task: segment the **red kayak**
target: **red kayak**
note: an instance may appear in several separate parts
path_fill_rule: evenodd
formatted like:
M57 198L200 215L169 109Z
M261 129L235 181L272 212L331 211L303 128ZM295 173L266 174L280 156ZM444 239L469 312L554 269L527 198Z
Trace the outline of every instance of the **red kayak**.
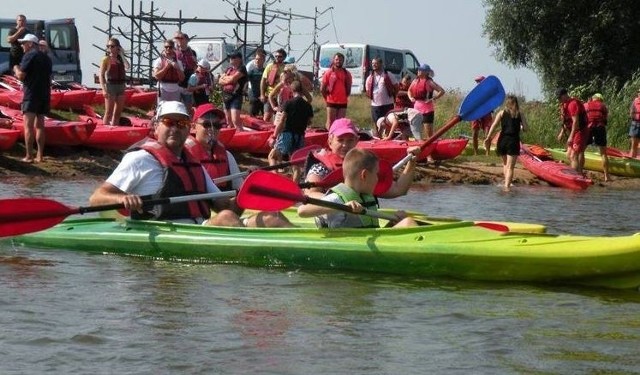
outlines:
M103 93L101 89L95 89L95 94L91 103L89 104L98 105L103 105L105 104L104 97ZM137 91L133 90L127 89L124 94L125 96L125 102L126 104L129 99L130 101L130 97Z
M66 110L73 109L82 109L84 105L91 104L96 94L96 90L88 89L77 89L79 90L56 91L52 91L52 95L58 92L62 94L61 98L54 106L52 102L51 108L56 109Z
M0 105L15 109L20 109L23 99L23 91L5 91L1 96ZM51 91L50 102L50 108L57 108L58 103L62 100L64 93L59 91Z
M544 160L531 152L528 145L522 144L519 159L523 166L533 174L540 179L547 182L552 185L575 190L584 190L594 183L592 180L585 177L570 167L562 163L548 159Z
M119 126L100 125L95 127L95 128L89 139L84 142L84 145L98 149L109 150L125 150L135 143L138 142L146 137L150 134L151 128L145 127Z
M272 134L272 131L267 130L261 131L248 130L240 132L236 131L231 139L226 143L222 142L228 150L232 152L259 153L264 152L265 146L268 147L267 143L269 138Z
M454 139L441 139L434 142L435 146L431 156L434 160L448 160L453 159L461 154L465 149L468 143L468 138L458 138Z
M394 164L407 156L407 148L413 146L420 146L424 143L420 141L384 140L370 140L366 141L359 141L356 147L369 150L375 153L380 159L384 159L390 163ZM435 143L432 143L423 149L418 158L419 161L425 160L433 151L435 147Z
M16 129L12 129L0 128L0 151L10 150L22 134L21 130Z
M304 146L316 145L323 147L327 147L328 136L328 132L324 129L312 128L308 128L305 134ZM253 117L246 114L241 114L240 117L244 127L250 129L261 131L268 131L273 132L275 125L260 118ZM261 149L254 152L256 154L265 155L269 153L271 149L266 142Z
M240 119L244 127L256 130L262 130L260 131L269 130L273 130L275 125L271 122L265 121L261 118L254 117L247 114L241 113L240 115Z
M134 91L130 96L125 98L125 107L135 107L146 110L150 110L156 106L158 93L154 90L155 91Z
M56 146L69 146L80 145L87 141L96 127L96 123L92 121L63 121L55 120L45 117L45 136L47 145ZM24 131L23 116L22 111L4 107L0 107L0 112L14 119L13 126L20 131Z

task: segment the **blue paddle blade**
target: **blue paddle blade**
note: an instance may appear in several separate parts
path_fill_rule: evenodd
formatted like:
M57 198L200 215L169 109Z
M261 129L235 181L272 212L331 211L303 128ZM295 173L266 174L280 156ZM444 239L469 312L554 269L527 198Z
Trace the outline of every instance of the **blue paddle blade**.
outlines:
M467 121L472 121L481 118L495 109L502 104L505 98L505 91L499 79L492 75L487 77L476 86L465 98L461 104L459 110L459 115L462 120Z

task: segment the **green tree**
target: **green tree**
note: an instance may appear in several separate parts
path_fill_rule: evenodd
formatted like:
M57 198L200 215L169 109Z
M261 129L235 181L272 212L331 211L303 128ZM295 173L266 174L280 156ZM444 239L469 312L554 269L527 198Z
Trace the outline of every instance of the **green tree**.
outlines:
M528 67L538 73L546 93L552 93L556 87L588 86L596 90L604 83L613 83L619 88L640 68L640 1L634 0L483 0L487 11L484 33L495 48L497 59L514 67Z

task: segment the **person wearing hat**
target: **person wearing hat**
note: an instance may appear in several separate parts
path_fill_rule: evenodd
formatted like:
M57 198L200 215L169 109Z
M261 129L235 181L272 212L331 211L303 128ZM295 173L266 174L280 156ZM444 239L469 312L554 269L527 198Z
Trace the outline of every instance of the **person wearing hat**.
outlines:
M143 209L143 197L162 198L195 194L220 192L201 164L199 159L184 146L191 128L191 119L184 104L178 101L165 101L158 106L154 126L156 140L149 140L136 149L127 153L106 181L94 191L90 198L90 205L121 204L131 211L131 218L138 219L168 220L191 223L202 223L211 217L211 207L215 210L218 202L227 203L225 198L213 201L195 201L154 206L152 209ZM241 226L242 224L237 215L231 210L223 209L212 219L211 225Z
M587 127L588 134L587 141L587 145L592 144L598 147L601 156L605 182L609 181L610 177L608 171L608 157L606 152L607 138L606 126L608 121L608 109L605 103L602 94L596 92L589 101L584 104L587 118Z
M305 182L314 183L319 183L333 171L341 167L346 154L351 150L356 147L359 139L358 130L355 124L348 118L342 118L334 121L329 129L328 142L328 148L324 148L320 150L311 152L307 159L305 174ZM413 180L416 163L416 159L412 158L407 164L398 178L385 193L379 196L383 198L393 198L404 195L408 192ZM321 198L326 194L326 189L319 187L313 187L306 190L306 194L315 198ZM420 151L420 146L407 147L407 154L419 155Z
M193 118L193 124L195 128L195 135L188 137L184 147L196 156L218 188L224 191L239 190L244 180L240 175L241 172L235 159L232 155L217 138L224 122L225 116L224 112L217 108L210 102L196 107ZM244 218L239 218L243 211L237 204L235 198L225 200L221 199L216 202L216 211L225 210L222 214L218 213L206 223L213 225L237 226L238 222L247 227L290 227L294 225L279 212L266 211ZM223 176L238 176L228 181L214 182ZM232 211L235 215L231 214L228 210Z
M153 62L153 76L158 82L159 95L158 96L158 104L162 101L180 101L183 89L179 84L185 79L184 68L181 61L177 59L174 40L164 40L164 46L160 56Z
M587 118L584 104L579 99L569 96L566 88L560 88L556 91L556 95L560 103L562 120L562 127L557 137L560 142L564 137L565 133L568 134L566 143L567 147L567 158L571 161L571 165L577 172L582 173L584 166L584 152L586 148L588 135Z
M630 108L630 119L631 119L629 131L629 137L631 138L631 142L630 157L635 158L638 152L638 146L640 142L640 89L638 89L636 98L632 102Z
M24 115L24 125L25 157L21 160L28 163L37 162L42 162L44 157L45 138L44 123L44 116L49 113L50 109L52 62L47 54L39 50L39 40L34 34L27 34L22 38L17 40L21 43L24 54L20 64L13 66L14 75L23 82L23 98L21 109ZM35 139L36 147L35 160L33 153L33 145Z
M20 14L16 18L16 26L10 29L8 34L6 40L10 45L9 56L9 69L12 70L15 65L19 65L21 61L24 54L23 50L20 44L19 39L24 38L24 36L32 33L27 27L27 20L25 15Z
M417 77L413 81L408 91L409 98L413 104L413 108L419 110L423 115L424 132L422 137L427 138L433 136L433 127L435 116L435 109L434 102L445 94L445 90L432 79L434 73L428 64L422 64L418 69Z
M212 74L210 72L210 64L205 58L198 61L196 70L189 78L187 89L187 91L191 92L193 96L193 104L197 107L203 104L209 103L209 98L211 93L214 88L214 82Z
M479 134L481 129L485 137L493 121L493 112L489 112L489 113L478 119L471 121L472 135L472 140L473 154L476 155L478 154L479 139ZM481 75L474 79L477 84L481 82L486 78ZM485 154L488 156L490 153L491 142L485 150Z
M230 64L219 79L218 83L222 88L223 106L228 126L236 128L236 131L243 131L243 126L240 117L240 111L242 107L244 87L247 81L247 71L243 61L241 52L237 51L229 54Z

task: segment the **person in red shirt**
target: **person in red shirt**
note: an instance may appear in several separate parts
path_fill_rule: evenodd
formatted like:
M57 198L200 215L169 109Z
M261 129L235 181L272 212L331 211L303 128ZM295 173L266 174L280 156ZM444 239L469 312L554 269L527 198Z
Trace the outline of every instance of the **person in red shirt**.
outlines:
M587 144L593 144L598 147L602 160L602 164L605 182L610 180L608 170L608 157L606 152L607 140L607 136L606 127L608 119L608 108L604 102L602 94L597 93L592 96L591 100L585 103L585 107L587 118L589 135L588 136Z
M565 133L568 133L567 143L567 156L571 162L571 166L580 173L583 173L584 163L584 152L586 148L588 135L587 120L586 112L583 104L579 99L569 96L566 88L561 88L556 91L556 95L560 103L561 107L562 128L557 137L559 141L563 139Z
M351 74L343 67L345 56L340 53L336 53L333 58L331 69L326 72L322 78L320 90L325 100L327 108L326 125L326 129L329 130L333 122L337 119L346 117L348 98L351 92L352 78Z

